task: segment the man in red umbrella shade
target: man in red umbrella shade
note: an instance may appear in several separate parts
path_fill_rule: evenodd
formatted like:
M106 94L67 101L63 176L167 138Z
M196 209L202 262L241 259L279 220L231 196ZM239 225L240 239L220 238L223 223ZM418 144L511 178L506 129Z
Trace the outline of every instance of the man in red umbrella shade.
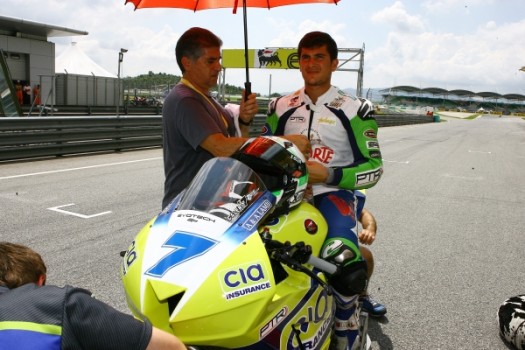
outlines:
M230 156L248 139L249 128L258 109L255 93L245 97L245 91L237 113L226 109L210 96L210 89L216 85L221 69L221 52L222 40L209 30L197 27L193 27L187 30L178 40L175 51L177 63L182 73L182 79L172 90L165 99L163 107L163 148L165 179L165 189L162 205L163 209L187 186L204 163L213 157ZM291 135L288 139L293 142L305 153L309 151L309 141L303 135Z
M172 90L165 99L163 107L163 144L165 177L165 191L162 205L163 209L187 186L203 164L208 160L217 156L228 156L234 153L247 139L249 128L254 116L258 110L255 93L245 97L244 92L237 119L211 96L210 89L215 86L222 68L221 63L221 52L222 40L210 31L203 28L194 27L186 31L178 40L175 51L177 63L182 73L182 79ZM241 136L236 129L236 120L240 128Z

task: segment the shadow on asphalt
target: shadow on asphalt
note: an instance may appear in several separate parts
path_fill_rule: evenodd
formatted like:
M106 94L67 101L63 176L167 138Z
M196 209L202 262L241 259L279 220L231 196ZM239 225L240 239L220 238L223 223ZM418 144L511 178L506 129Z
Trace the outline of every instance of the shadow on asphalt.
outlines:
M388 335L383 332L382 325L385 325L389 323L388 317L384 316L379 318L369 317L368 324L368 334L372 342L371 350L393 350L394 346L391 340ZM511 350L515 350L516 348L506 342L504 338L500 334L499 336L502 342L502 348Z
M389 323L388 318L385 316L379 318L369 317L368 324L368 333L373 344L372 349L375 350L389 350L394 349L393 343L387 334L383 333L382 325L385 324L385 325Z

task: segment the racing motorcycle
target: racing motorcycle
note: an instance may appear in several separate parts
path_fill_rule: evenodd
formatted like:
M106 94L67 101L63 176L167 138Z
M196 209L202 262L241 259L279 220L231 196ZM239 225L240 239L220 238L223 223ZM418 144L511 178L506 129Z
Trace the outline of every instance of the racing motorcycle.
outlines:
M123 255L121 274L128 305L135 317L149 320L154 326L176 335L191 349L329 349L333 334L335 300L331 288L326 282L325 274L337 273L337 266L318 258L328 228L323 217L312 205L303 200L308 177L303 156L293 144L275 137L261 137L249 140L233 158L215 158L205 163L187 189L158 215L145 225ZM367 348L367 318L363 313L360 340L353 348Z

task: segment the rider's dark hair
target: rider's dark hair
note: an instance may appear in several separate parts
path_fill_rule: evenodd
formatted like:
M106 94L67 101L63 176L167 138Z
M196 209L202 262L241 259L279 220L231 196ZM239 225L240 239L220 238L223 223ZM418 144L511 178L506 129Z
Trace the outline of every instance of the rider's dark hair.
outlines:
M302 49L303 48L314 48L321 47L326 45L331 60L337 59L338 55L338 48L336 43L334 39L328 34L324 32L317 31L313 31L303 36L299 43L298 48L298 54L300 58Z
M177 63L183 74L185 71L182 62L182 57L187 57L193 60L195 60L202 56L204 48L221 47L223 43L221 39L209 30L198 27L192 27L182 34L182 35L177 42L175 52Z

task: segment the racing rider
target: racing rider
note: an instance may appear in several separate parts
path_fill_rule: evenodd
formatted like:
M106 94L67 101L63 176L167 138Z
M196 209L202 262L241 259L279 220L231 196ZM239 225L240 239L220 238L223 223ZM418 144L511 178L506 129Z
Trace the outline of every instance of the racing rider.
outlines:
M312 148L308 163L309 181L313 186L314 204L322 213L328 222L328 234L321 253L323 258L340 266L341 272L330 276L329 280L336 292L338 304L336 318L337 349L351 349L358 335L359 318L357 304L357 296L366 289L367 283L366 263L363 259L359 250L356 220L356 201L353 190L370 188L378 182L382 174L382 160L377 137L378 126L373 116L373 105L367 100L353 97L331 84L331 76L338 66L338 46L329 34L321 32L310 32L303 37L298 46L300 69L304 82L304 87L289 95L270 101L266 123L263 129L263 135L276 135L301 134L308 137Z

